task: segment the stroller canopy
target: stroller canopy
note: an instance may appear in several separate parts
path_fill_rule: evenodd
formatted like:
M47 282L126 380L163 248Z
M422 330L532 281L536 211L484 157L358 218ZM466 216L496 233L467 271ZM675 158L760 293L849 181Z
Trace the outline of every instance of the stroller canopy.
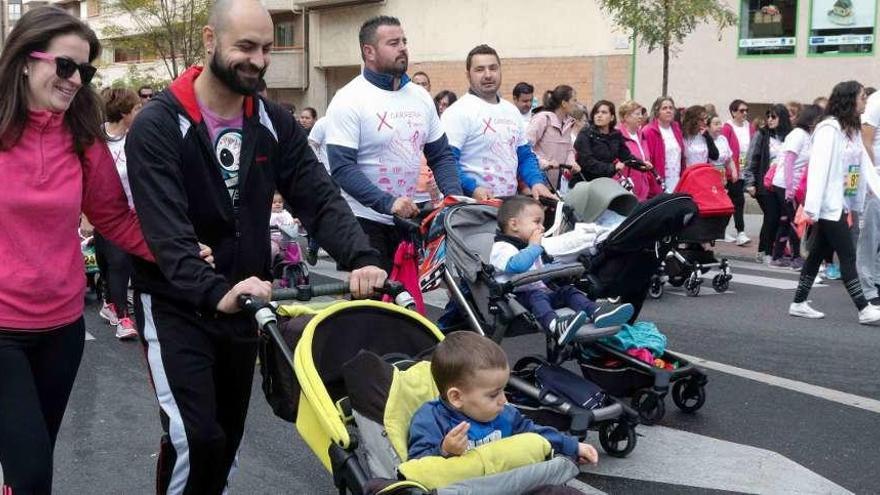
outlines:
M697 207L694 202L687 194L667 194L663 193L639 205L628 218L611 233L603 245L603 249L621 252L632 252L647 248L652 248L656 242L668 237L677 235L696 217Z
M497 230L497 219L498 209L492 206L480 204L459 204L449 208L445 217L444 224L447 235L447 258L458 271L460 275L470 282L475 282L483 267L483 263L489 259Z
M638 199L614 180L605 176L591 181L578 183L565 197L565 203L573 209L578 222L593 223L605 210L611 210L623 216L628 216L638 204Z
M734 206L723 185L721 175L714 167L708 164L698 164L687 168L676 188L676 192L690 194L698 207L700 216L709 217L731 215L734 211Z

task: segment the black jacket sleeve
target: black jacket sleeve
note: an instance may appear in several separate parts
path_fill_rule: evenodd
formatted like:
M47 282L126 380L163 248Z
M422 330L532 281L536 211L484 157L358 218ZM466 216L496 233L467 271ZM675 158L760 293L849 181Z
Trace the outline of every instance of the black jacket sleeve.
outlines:
M588 179L600 177L611 177L615 174L616 170L615 166L610 162L601 160L606 157L599 157L594 153L592 139L590 135L590 131L586 127L579 132L574 145L577 163L582 169L584 174Z
M617 145L617 159L630 167L632 163L636 159L632 154L623 137L618 131L613 131L618 134L616 134L615 138Z
M278 124L280 149L279 161L276 165L276 180L277 188L298 218L304 223L305 227L341 266L351 270L370 265L379 266L378 252L370 246L369 240L337 187L316 157L308 144L305 132L299 125L295 125L292 116L285 112L275 112L275 120Z
M228 281L199 256L198 239L188 215L188 202L180 167L180 150L184 140L180 134L177 115L162 105L152 105L143 110L128 133L125 147L129 179L134 203L145 239L163 276L177 289L179 298L192 305L208 311L216 311L216 306L231 287Z

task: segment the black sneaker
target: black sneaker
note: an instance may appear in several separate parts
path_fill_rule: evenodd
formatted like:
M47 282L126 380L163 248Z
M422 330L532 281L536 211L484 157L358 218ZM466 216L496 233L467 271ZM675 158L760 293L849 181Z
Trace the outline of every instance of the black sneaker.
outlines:
M556 337L558 345L563 346L568 344L574 337L580 328L588 319L588 315L583 311L566 316L558 317L551 322L550 327L551 332Z
M615 305L603 305L596 309L591 318L596 328L605 328L622 325L628 322L633 315L634 309L630 303Z
M311 249L307 249L306 254L306 260L309 265L314 266L317 264L318 260L318 251L316 250Z

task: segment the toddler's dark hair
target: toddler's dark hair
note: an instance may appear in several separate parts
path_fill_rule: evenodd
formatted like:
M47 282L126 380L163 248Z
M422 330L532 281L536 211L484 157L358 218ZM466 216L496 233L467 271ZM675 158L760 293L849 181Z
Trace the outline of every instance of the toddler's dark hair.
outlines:
M479 371L485 370L508 369L507 355L500 346L490 339L470 331L457 331L449 334L434 350L431 361L431 369L432 375L443 399L447 399L447 393L450 388L466 386L468 381Z
M514 196L505 200L499 209L497 219L499 229L503 232L507 227L508 223L525 209L529 206L542 206L539 202L528 196Z

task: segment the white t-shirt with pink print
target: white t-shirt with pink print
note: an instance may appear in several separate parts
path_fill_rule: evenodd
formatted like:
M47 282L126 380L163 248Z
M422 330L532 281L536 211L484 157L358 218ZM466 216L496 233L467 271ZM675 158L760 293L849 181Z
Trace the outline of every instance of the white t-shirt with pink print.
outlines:
M395 197L411 197L415 195L424 145L442 138L443 130L431 96L420 86L410 83L405 85L397 91L387 91L372 84L360 75L337 92L328 108L326 119L326 144L340 146L358 150L357 164L369 180L381 190ZM391 225L392 217L378 212L363 205L343 191L343 195L357 217Z
M490 189L495 197L510 196L516 194L518 187L517 177L518 167L517 147L529 145L520 111L511 103L503 99L494 104L489 103L473 94L468 93L447 109L442 116L442 122L450 145L461 151L460 161L463 173L475 179L478 185Z

